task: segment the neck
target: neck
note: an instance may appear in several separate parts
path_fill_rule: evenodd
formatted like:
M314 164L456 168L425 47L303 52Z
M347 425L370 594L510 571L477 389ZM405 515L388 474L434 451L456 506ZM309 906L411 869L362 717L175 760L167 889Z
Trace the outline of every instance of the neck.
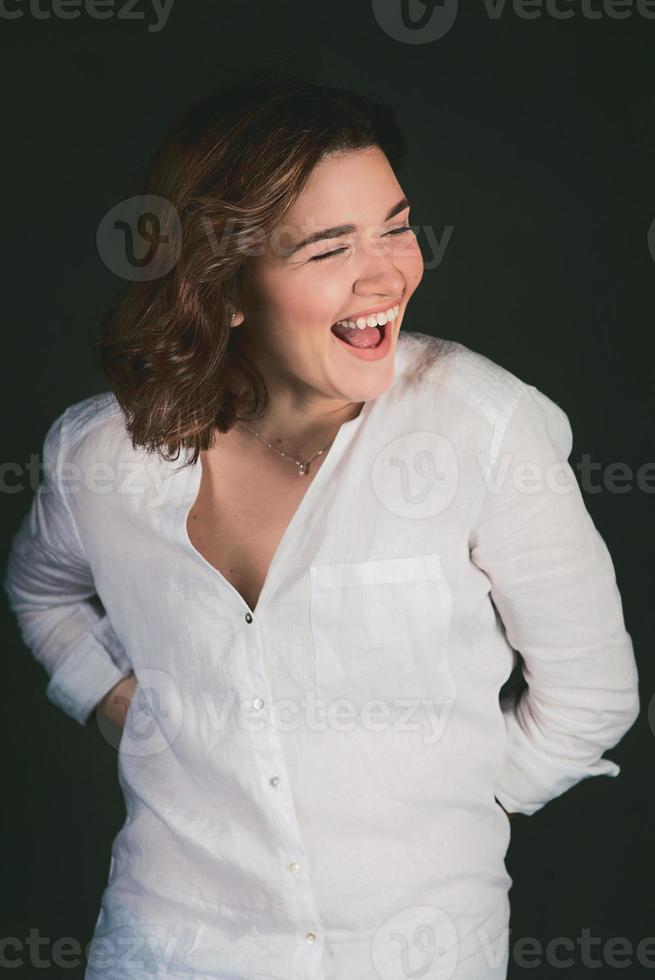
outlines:
M238 423L242 427L257 432L261 438L279 450L299 459L306 460L331 444L343 424L357 417L363 408L364 402L356 402L345 405L336 410L331 410L316 413L298 412L294 415L278 413L274 410L268 410L264 416L256 420ZM249 433L236 432L244 439L249 438Z

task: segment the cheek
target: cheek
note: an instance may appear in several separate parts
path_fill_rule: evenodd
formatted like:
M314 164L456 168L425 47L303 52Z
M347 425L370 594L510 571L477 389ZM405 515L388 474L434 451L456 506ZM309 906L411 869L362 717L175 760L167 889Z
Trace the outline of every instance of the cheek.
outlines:
M398 257L396 263L398 267L403 274L407 284L407 294L410 295L417 288L423 277L425 266L421 251L417 242L415 240L415 244Z
M283 304L277 311L278 319L286 341L291 341L295 346L299 343L304 347L312 348L330 338L329 328L339 312L343 309L345 284L339 277L329 276L324 273L320 276L307 277L300 283L300 276L292 291L286 290Z
M344 304L344 294L347 294L352 285L352 280L340 270L335 267L331 270L325 268L307 277L303 283L300 301L304 317L308 324L312 323L321 328L325 326L326 321L330 324L336 315L335 311L342 311Z
M308 328L315 324L322 324L325 319L326 311L334 308L334 300L338 293L336 285L330 292L330 281L328 276L303 277L298 275L292 283L288 282L281 283L274 294L269 294L268 313L274 317L275 322L289 329L297 330L299 322Z

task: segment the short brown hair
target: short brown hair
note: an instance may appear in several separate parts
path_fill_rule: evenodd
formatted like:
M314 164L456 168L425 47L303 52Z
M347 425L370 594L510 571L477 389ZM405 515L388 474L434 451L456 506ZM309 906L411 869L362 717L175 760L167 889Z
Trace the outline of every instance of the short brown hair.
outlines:
M103 315L99 349L101 369L122 408L133 445L159 452L165 460L177 459L181 448L192 450L188 465L197 461L201 450L211 447L213 428L226 433L236 421L257 419L267 408L268 392L257 366L238 347L230 315L239 309L248 255L277 224L301 193L315 166L328 154L378 146L397 172L408 152L390 108L360 94L319 83L301 74L265 67L234 77L191 106L170 131L155 154L143 192L163 199L179 221L179 255L172 269L153 279L128 283L120 300ZM161 217L161 232L173 233L165 213ZM212 248L211 241L227 241L218 256Z

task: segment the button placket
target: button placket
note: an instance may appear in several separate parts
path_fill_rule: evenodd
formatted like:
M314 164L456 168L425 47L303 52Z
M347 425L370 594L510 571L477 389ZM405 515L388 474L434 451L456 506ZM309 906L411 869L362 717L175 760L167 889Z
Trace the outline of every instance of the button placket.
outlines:
M320 950L319 935L315 925L317 912L313 892L308 877L302 872L303 866L299 861L291 860L285 864L286 872L297 880L290 888L289 899L296 913L300 939L304 948L312 944L316 950ZM285 836L287 837L285 849L288 854L298 853L298 849L303 850L297 822L297 817L290 794L284 791L284 781L282 776L278 774L271 775L269 770L268 781L270 788L278 790L278 800L281 807L280 816L284 823ZM277 728L272 723L271 728L267 727L269 759L283 770L286 762ZM266 662L266 640L255 622L255 630L250 633L249 642L253 643L257 649L260 667ZM257 695L251 698L251 705L257 711L261 711L265 705L265 698ZM244 614L245 621L250 624L255 620L249 611ZM272 694L269 689L267 699L272 708ZM264 683L268 690L268 679L263 671ZM289 830L294 827L293 837L289 837ZM312 960L317 953L312 952Z

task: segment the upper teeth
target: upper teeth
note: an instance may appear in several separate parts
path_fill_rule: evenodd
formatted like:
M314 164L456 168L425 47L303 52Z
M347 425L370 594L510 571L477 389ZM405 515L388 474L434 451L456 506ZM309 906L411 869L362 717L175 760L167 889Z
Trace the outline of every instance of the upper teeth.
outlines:
M382 326L392 321L398 316L400 307L397 305L384 312L374 313L364 317L360 317L355 321L348 319L338 321L337 325L342 325L352 329L356 328L361 329L368 327Z

